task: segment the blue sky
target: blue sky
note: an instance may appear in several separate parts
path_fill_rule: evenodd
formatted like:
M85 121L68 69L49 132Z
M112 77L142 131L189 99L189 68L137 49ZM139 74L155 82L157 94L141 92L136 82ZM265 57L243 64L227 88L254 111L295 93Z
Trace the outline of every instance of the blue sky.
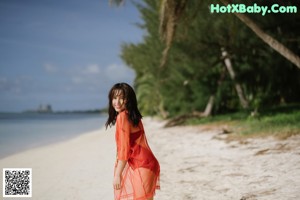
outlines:
M91 0L87 1L79 0L0 0L0 112L7 111L19 112L29 109L35 109L41 104L51 104L54 111L71 110L79 110L103 108L107 106L107 92L115 82L127 82L132 85L135 76L134 71L127 67L119 57L121 43L137 43L142 40L143 31L134 25L141 22L139 12L128 0L121 8L110 7L107 0Z

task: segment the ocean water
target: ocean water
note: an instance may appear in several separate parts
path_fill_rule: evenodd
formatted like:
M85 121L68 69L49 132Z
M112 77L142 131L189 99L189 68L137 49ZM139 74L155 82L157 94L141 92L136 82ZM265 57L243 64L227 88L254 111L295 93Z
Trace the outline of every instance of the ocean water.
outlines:
M0 113L0 159L2 158L21 151L69 139L77 136L81 134L102 128L107 118L107 116L103 114L89 114L81 113L77 114L73 113L24 113Z

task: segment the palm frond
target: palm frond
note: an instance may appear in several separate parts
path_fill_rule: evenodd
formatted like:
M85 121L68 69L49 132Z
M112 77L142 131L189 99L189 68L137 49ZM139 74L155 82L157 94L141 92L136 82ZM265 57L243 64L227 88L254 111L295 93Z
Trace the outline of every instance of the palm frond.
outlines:
M124 0L109 0L109 5L114 6L121 6L124 2Z

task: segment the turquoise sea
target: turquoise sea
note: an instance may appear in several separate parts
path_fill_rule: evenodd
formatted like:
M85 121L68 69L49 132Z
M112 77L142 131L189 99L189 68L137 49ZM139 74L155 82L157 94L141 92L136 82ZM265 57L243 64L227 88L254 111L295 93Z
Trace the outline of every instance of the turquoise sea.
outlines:
M108 117L104 114L70 113L0 113L0 159L7 156L24 150L66 140L84 133L102 128L107 118Z

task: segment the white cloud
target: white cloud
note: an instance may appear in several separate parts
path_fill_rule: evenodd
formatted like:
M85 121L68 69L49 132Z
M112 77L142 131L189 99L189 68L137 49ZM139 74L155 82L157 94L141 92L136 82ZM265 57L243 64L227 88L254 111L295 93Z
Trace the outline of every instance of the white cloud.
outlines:
M74 76L72 77L71 78L72 83L79 84L83 82L84 81L82 77Z
M133 79L134 81L135 74L133 70L122 64L112 64L105 66L107 67L102 67L101 68L99 64L93 64L82 67L78 67L75 69L66 74L74 85L74 86L78 87L79 85L83 86L87 90L95 90L95 88L101 89L99 88L104 87L103 84L107 85L107 84L111 85L117 82L127 82L132 83ZM93 87L92 88L94 89L87 89L89 88Z
M100 72L100 68L98 64L94 64L90 65L84 68L84 69L83 73L90 74L99 74Z
M32 78L28 76L18 76L16 77L10 78L4 77L0 77L0 92L5 93L15 94L22 93L22 91L26 91L27 89L31 87L32 82Z
M57 67L51 64L47 63L46 64L45 63L43 67L46 72L53 73L58 71Z
M108 77L109 80L117 82L130 81L134 79L135 75L134 71L131 69L125 66L125 65L112 64L108 66L107 66L105 70L105 74L107 78Z
M84 67L79 67L69 72L71 73L67 73L67 76L70 77L72 83L79 85L79 84L87 86L92 85L99 82L99 76L101 76L101 70L98 64L91 64L93 65L88 65Z
M0 85L6 84L8 81L6 77L0 77Z

